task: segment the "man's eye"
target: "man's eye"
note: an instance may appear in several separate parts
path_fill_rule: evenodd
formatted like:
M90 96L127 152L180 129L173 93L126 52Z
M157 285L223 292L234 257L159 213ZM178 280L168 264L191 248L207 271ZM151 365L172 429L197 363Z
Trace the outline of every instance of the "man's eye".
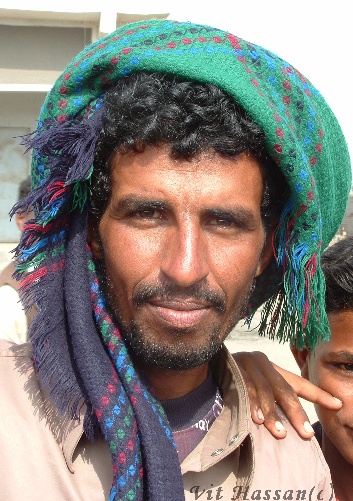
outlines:
M216 226L222 228L232 228L236 227L236 223L233 219L220 217L214 217L209 220L209 225L212 226Z
M134 213L133 216L140 219L159 219L162 217L160 211L155 209L145 209Z

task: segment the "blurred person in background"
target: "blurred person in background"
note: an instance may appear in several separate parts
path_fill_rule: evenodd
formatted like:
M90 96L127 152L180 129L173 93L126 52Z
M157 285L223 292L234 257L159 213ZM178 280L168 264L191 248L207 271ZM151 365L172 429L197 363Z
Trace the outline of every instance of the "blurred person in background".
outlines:
M16 262L13 259L0 273L0 339L2 339L16 343L23 343L27 341L27 336L28 328L32 319L33 313L33 308L25 311L22 304L19 293L20 282L13 277ZM18 228L22 234L26 222L33 218L33 210L28 212L16 213L15 220ZM20 183L18 193L18 201L27 196L31 190L31 178L29 176Z

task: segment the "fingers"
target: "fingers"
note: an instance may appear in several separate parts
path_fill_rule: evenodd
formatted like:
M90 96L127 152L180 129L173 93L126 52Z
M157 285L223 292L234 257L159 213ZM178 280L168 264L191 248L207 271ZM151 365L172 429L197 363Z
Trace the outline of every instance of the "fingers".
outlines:
M305 439L309 439L314 435L314 431L311 425L307 415L302 406L297 395L291 385L289 384L277 373L279 377L274 374L271 377L272 384L275 385L274 394L277 403L283 411L285 415L283 415L281 411L277 411L282 419L282 424L288 420L300 436ZM264 423L266 427L267 418Z
M342 406L342 401L316 386L308 380L292 373L272 363L273 366L291 386L297 396L306 400L324 407L331 410L339 410Z
M265 354L258 352L247 353L245 351L232 355L240 368L244 378L245 383L249 392L251 415L255 423L259 424L263 423L273 436L280 439L286 437L285 420L285 416L281 413L276 404L280 405L288 419L301 437L307 439L313 436L314 432L310 424L307 416L301 405L294 389L273 366ZM263 413L264 420L259 420L259 409ZM297 383L297 387L304 388ZM296 378L303 379L298 376Z
M264 396L267 392L267 397L261 397L264 404L266 419L262 410L260 400L258 397L258 390L246 371L240 366L239 367L247 388L250 406L251 417L254 422L259 425L264 424L271 434L277 438L284 438L286 435L286 431L284 426L278 413L273 394L269 386L265 390L266 384L266 380L263 381L263 387L262 392ZM275 402L271 411L266 402L273 402ZM259 381L256 385L260 386Z
M273 373L280 377L273 367L266 356L259 352L240 352L232 354L239 367L243 376L248 392L250 404L251 417L256 424L264 424L271 434L277 438L284 438L287 434L281 418L278 412L276 404L276 398L273 391L273 385L269 383L268 379L264 376L263 369L267 364Z
M256 424L263 424L265 420L264 415L263 415L258 397L256 388L251 378L241 365L238 366L241 372L247 389L250 406L250 410L252 419Z

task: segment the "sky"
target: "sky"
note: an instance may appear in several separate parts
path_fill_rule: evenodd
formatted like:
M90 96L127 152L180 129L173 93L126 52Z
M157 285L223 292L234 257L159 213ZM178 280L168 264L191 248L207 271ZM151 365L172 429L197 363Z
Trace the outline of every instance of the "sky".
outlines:
M351 56L353 21L350 11L350 2L346 0L327 1L323 0L298 0L287 2L279 0L250 0L239 2L235 0L217 0L213 2L186 0L125 0L125 2L113 0L53 0L43 8L43 2L39 0L31 0L29 10L57 10L71 12L89 11L98 12L104 9L108 14L114 11L146 14L159 13L170 13L169 18L177 20L199 22L227 30L244 39L267 48L289 62L306 76L322 94L338 118L346 138L352 160L353 158L353 106L350 92L353 80L353 71L351 61ZM12 0L10 8L28 9L28 0ZM8 1L0 0L0 8L9 8Z
M343 0L327 2L323 0L298 0L287 2L276 0L249 0L245 2L218 0L212 4L217 6L217 12L212 5L205 5L202 1L202 10L197 11L192 7L199 2L188 2L192 6L187 10L182 8L179 2L173 2L175 6L169 17L180 20L195 21L225 29L246 40L265 47L289 62L306 76L321 93L336 115L340 123L347 141L351 159L353 159L353 91L353 68L351 57L353 21L350 11L350 2Z

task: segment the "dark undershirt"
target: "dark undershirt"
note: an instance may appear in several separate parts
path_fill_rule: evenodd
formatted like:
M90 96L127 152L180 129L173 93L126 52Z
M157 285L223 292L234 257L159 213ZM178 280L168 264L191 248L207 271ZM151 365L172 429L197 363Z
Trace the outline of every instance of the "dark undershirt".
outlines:
M161 403L165 411L169 421L176 444L180 463L184 460L187 455L193 450L206 434L217 417L221 413L223 403L221 395L216 383L213 378L210 372L208 377L203 384L188 394L176 399L163 400Z

